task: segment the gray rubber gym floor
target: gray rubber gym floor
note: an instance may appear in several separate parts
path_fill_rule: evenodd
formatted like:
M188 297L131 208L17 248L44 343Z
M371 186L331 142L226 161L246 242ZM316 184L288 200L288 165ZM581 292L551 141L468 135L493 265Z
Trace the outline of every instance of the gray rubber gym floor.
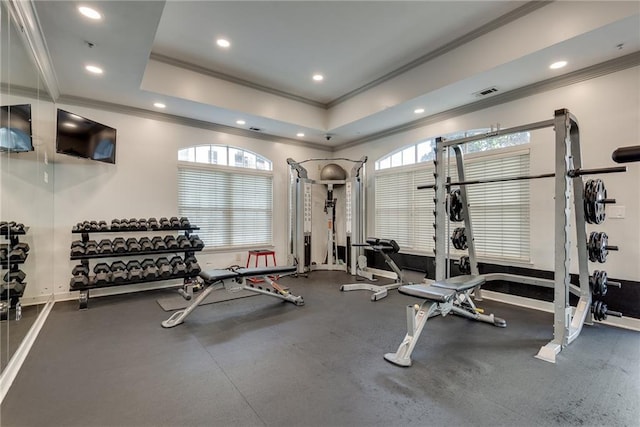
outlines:
M281 282L306 299L302 308L263 295L199 307L182 326L164 330L159 323L170 315L159 307L155 299L168 295L165 290L89 300L90 310L78 311L76 302L57 303L0 409L2 426L347 426L574 425L639 426L640 414L640 333L600 325L585 327L580 338L560 354L556 365L533 358L540 347L552 338L552 314L486 301L481 306L508 321L506 330L452 316L430 319L413 354L414 366L402 369L383 361L383 353L395 350L405 334L405 305L419 301L392 291L386 299L373 303L369 291L339 292L339 284L353 281L345 273L315 272L309 279L283 278Z

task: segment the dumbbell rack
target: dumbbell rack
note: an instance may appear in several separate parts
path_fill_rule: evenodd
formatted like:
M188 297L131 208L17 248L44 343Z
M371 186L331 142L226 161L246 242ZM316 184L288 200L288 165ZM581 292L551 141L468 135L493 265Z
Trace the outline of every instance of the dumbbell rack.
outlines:
M185 286L190 283L191 279L197 276L199 273L187 273L172 275L168 277L157 277L150 279L129 280L121 282L109 282L101 284L90 284L86 286L70 288L70 291L80 291L79 298L79 309L88 309L89 294L91 289L128 285L169 280L182 279ZM98 254L70 256L70 260L77 260L90 271L89 266L90 259L114 258L149 255L156 255L172 253L185 253L184 258L194 256L194 252L201 251L203 248L191 248L178 248L158 250L130 252L116 252L105 254ZM72 230L72 234L81 234L82 241L86 244L89 240L89 234L96 233L106 234L127 233L138 232L136 233L159 232L175 232L184 231L186 237L189 238L191 232L199 230L201 228L194 226L188 227L157 228L144 230L138 229L111 229L111 228L96 230Z
M15 320L20 320L22 313L20 299L27 284L25 281L21 282L22 288L22 292L14 293L15 283L2 281L6 288L7 295L1 295L3 301L0 302L4 307L0 308L0 320L7 320L11 309L15 309ZM10 262L9 258L11 250L19 243L19 236L24 235L28 232L29 227L24 227L24 229L16 231L4 230L0 231L0 235L9 240L9 244L3 244L7 249L7 259L1 261L0 270L7 270L11 273L19 270L19 265L25 263L28 256L27 252L24 259ZM5 296L8 301L8 306L4 306L4 300ZM2 294L6 293L4 288Z

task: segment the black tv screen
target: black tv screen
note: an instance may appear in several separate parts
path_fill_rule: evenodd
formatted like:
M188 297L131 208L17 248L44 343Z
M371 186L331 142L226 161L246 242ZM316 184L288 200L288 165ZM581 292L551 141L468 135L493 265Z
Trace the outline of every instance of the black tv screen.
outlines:
M59 109L57 111L57 128L56 149L57 153L65 154L77 157L86 158L108 163L115 163L116 149L116 129L107 126L66 111Z
M19 152L24 152L33 151L31 117L31 104L24 104L22 105L0 106L0 151Z

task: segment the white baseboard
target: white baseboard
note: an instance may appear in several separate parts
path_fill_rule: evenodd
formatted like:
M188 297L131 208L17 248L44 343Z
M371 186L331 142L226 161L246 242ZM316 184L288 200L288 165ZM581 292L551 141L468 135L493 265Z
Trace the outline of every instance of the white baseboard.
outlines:
M485 290L483 288L482 293L483 298L486 299L537 310L553 313L554 311L554 304L551 302L542 301L529 298ZM636 331L640 331L640 319L625 317L619 318L609 316L606 321L597 322L599 323Z
M21 367L35 341L47 318L51 310L55 303L53 296L50 296L44 307L38 316L36 320L0 376L0 403L2 403Z

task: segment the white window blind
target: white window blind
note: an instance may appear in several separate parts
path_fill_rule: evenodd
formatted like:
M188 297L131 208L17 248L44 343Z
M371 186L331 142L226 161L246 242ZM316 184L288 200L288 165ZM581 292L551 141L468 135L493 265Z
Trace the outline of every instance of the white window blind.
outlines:
M470 206L470 211L474 232L476 251L478 256L526 261L530 261L530 184L528 180L502 182L467 186L467 194ZM465 169L466 180L508 177L529 174L529 151L496 158L487 157L468 162Z
M433 165L417 169L416 167L380 172L375 175L375 223L376 237L394 239L403 250L422 251L431 251L434 247L433 237L434 233L433 224L433 212L434 208L433 195L427 190L415 190L418 185L433 183Z
M375 227L376 237L395 239L403 250L433 255L434 191L429 189L417 190L417 186L434 183L432 162L424 162L417 170L415 166L385 169L375 173ZM467 186L477 255L481 257L523 261L530 260L530 195L529 182L525 180ZM529 174L529 150L518 151L477 156L465 159L465 179L490 178ZM455 163L452 158L451 167L452 180L456 182ZM461 223L451 223L447 235L451 233ZM452 254L458 252L451 247Z
M180 215L188 217L192 223L200 227L198 234L207 247L223 247L265 245L272 244L272 174L238 169L227 169L217 166L194 166L180 163L178 173L178 206Z

